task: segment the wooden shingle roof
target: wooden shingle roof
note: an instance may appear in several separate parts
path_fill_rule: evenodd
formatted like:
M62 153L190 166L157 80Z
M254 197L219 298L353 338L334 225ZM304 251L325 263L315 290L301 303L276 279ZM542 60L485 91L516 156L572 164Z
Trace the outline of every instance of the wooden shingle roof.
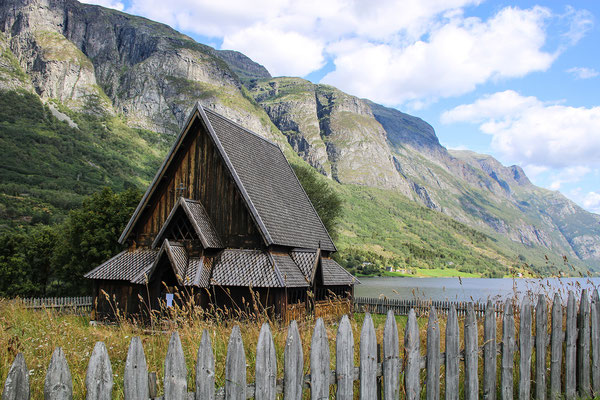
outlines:
M84 275L86 278L102 280L117 280L132 281L138 275L152 265L158 253L157 249L140 249L133 251L124 251L118 254Z
M185 136L192 131L188 128L195 119L200 119L204 128L208 131L236 184L267 246L272 245L312 249L320 248L329 251L337 251L328 233L280 148L275 144L246 129L210 110L204 110L198 103L158 172L119 239L120 243L124 243L134 227L167 168L174 159L183 142Z

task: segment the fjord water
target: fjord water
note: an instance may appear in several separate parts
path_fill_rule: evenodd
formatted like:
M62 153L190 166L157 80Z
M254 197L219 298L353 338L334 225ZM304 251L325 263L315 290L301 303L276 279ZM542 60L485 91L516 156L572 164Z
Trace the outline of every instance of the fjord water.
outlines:
M415 278L393 277L360 277L361 284L355 286L355 296L374 298L385 297L391 299L447 300L460 301L486 301L490 299L494 301L501 301L514 296L521 298L525 295L536 296L541 293L551 296L556 292L560 293L562 298L566 301L568 291L572 290L578 295L584 287L591 290L600 286L600 278L577 278L515 279L505 278L501 279L481 278Z

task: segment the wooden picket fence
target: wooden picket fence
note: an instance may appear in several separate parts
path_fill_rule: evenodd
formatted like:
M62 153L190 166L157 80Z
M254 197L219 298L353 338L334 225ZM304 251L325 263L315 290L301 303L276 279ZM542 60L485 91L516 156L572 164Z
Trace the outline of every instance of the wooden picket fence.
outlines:
M367 312L374 314L387 314L388 311L393 311L395 315L408 315L411 310L415 310L417 316L426 315L432 307L436 309L437 313L447 315L453 306L459 316L466 316L468 310L469 304L472 304L476 317L483 317L489 304L484 302L448 301L420 300L421 299L401 299L375 298L355 297L353 300L353 311L362 313ZM492 305L497 316L501 315L503 311L503 304L500 302L493 302Z
M84 296L80 297L58 297L36 298L29 298L15 299L20 302L27 308L40 309L45 308L60 309L83 310L91 310L93 303L93 298L90 296Z
M175 331L170 338L164 368L163 400L214 399L274 399L281 392L284 399L301 399L309 390L311 399L373 399L439 399L443 382L445 399L458 399L460 394L460 362L464 362L462 389L465 399L512 399L516 392L520 399L589 398L600 393L600 299L596 289L592 295L591 303L584 289L578 307L573 292L569 293L563 330L563 306L558 293L553 300L549 330L546 298L540 294L535 310L530 300L526 297L519 306L519 318L515 318L515 305L511 299L505 302L501 318L501 342L496 339L498 318L490 301L483 319L483 342L479 345L478 324L473 304L468 304L464 321L463 348L461 352L458 312L452 303L448 312L445 333L445 352L441 353L440 327L435 306L429 310L425 355L420 351L421 341L415 309L409 311L404 335L402 359L397 324L392 310L388 312L379 348L371 314L365 314L359 341L359 367L354 364L354 339L348 315L343 316L338 326L335 342L335 369L331 369L329 342L323 319L318 319L314 327L310 349L310 375L303 375L304 358L298 326L294 320L289 325L284 353L283 378L278 380L275 349L269 324L262 325L256 349L254 383L248 384L245 352L239 327L235 326L230 335L225 364L225 386L216 390L215 385L215 361L209 333L204 331L198 350L195 371L195 391L187 386L187 371L179 335ZM124 399L129 400L146 400L156 397L156 375L148 374L146 360L141 340L136 337L131 340L125 366L124 381ZM113 372L105 345L98 341L91 356L86 377L87 400L111 399L113 385ZM57 348L52 357L46 376L44 395L46 400L72 399L72 380L63 350ZM19 354L10 368L1 400L29 399L28 371L23 355ZM518 357L518 374L514 367ZM520 328L517 338L516 325Z

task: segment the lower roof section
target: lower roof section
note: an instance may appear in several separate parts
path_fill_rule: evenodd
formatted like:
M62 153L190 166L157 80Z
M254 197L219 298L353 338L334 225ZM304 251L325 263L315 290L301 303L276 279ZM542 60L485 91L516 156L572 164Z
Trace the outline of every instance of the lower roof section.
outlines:
M161 259L168 260L176 273L181 284L185 286L207 287L215 286L252 287L271 287L275 288L292 287L310 287L315 277L316 273L320 271L320 282L325 286L348 285L359 284L358 280L332 259L320 257L319 253L302 250L293 250L288 253L245 249L225 249L211 256L189 257L184 245L177 243L169 243L166 239L160 249L139 249L120 253L85 275L87 278L101 280L115 280L128 281L134 284L145 284L152 280L152 276Z

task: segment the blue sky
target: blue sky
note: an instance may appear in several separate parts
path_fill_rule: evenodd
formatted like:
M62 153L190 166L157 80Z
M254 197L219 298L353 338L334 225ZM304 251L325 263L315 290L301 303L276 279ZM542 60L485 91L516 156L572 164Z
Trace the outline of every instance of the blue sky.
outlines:
M163 22L201 42L217 48L238 50L267 67L273 76L301 76L314 82L331 84L351 94L369 99L420 117L433 125L442 144L449 148L471 150L492 155L506 165L521 165L535 184L561 192L589 211L600 213L600 1L573 1L405 0L395 1L327 0L282 1L208 0L89 0L95 3Z

